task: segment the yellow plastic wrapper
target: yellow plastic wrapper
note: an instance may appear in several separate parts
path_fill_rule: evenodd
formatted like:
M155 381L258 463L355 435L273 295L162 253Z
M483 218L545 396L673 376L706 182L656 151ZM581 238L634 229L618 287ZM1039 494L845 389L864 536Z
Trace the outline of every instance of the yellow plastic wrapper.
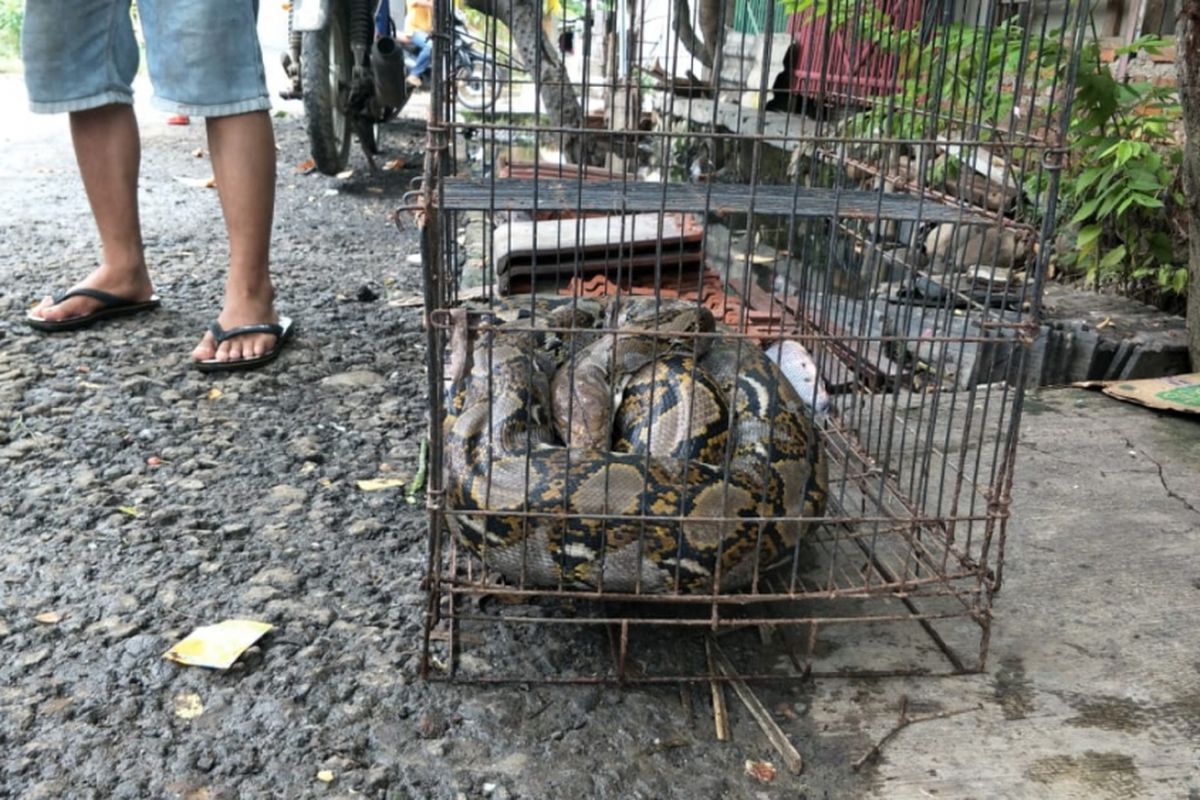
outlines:
M198 628L166 652L163 657L181 664L227 670L241 654L273 627L269 624L250 620L232 619L213 625Z

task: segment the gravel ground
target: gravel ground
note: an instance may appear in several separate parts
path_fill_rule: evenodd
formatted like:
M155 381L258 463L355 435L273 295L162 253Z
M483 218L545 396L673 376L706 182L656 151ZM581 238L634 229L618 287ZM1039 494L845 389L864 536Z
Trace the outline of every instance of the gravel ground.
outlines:
M354 796L414 798L754 798L840 796L833 780L866 740L808 739L805 689L772 690L765 702L790 706L783 723L813 765L800 780L783 773L771 785L754 782L743 762L774 755L748 716L733 708L733 743L714 742L705 693L696 692L693 715L685 714L677 688L606 690L529 685L483 688L422 682L417 673L426 549L424 516L392 491L362 492L356 479L412 473L426 419L420 310L389 305L388 300L420 290L420 271L403 260L417 248L414 228L397 229L390 217L415 170L368 175L361 154L349 179L300 174L294 166L306 158L300 119L276 118L280 175L274 255L282 312L297 320L298 335L275 365L254 374L213 378L188 369L187 355L218 306L226 254L215 192L177 180L209 177L202 125L147 132L142 173L144 228L163 310L79 333L51 336L30 332L19 319L37 297L86 273L95 256L95 238L70 152L60 132L1 156L3 244L0 259L0 652L0 795L31 797L153 797ZM227 673L178 666L161 655L194 627L232 617L259 618L277 627ZM420 164L421 123L405 120L390 129L390 156ZM528 656L547 642L536 634L520 641Z

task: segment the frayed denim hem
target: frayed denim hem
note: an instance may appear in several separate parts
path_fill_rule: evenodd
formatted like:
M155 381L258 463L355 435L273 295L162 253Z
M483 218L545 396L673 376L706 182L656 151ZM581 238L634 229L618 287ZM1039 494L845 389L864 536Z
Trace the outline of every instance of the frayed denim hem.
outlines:
M157 109L170 114L180 114L188 116L211 118L217 117L230 116L272 109L270 96L264 95L256 98L230 103L211 105L199 105L184 103L156 96L152 100L152 105Z
M133 97L131 93L111 90L86 97L50 102L29 101L29 108L31 112L39 114L51 114L75 112L88 110L114 104L121 104L132 105Z

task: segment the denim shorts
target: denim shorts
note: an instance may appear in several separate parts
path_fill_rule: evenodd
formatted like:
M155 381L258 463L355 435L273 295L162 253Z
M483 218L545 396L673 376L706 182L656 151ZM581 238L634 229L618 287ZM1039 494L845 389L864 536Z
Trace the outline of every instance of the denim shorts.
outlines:
M269 109L271 105L257 32L257 0L138 0L137 7L145 45L148 71L154 90L153 105L166 112L201 117L218 117ZM130 13L130 0L27 0L21 41L25 75L31 110L40 113L81 111L114 103L133 103L132 83L139 65L139 50Z

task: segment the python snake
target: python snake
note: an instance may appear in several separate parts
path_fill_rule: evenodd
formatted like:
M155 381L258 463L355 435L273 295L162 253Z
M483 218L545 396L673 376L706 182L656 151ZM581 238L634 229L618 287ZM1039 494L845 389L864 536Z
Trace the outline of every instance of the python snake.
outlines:
M453 535L504 577L517 585L648 593L724 591L745 587L762 569L793 561L806 524L799 518L823 515L828 484L824 452L795 390L761 349L745 339L722 337L708 310L691 303L624 297L617 304L576 298L509 302L505 312L479 327L473 347L466 339L460 312L452 342L458 367L450 387L444 424L447 519Z

